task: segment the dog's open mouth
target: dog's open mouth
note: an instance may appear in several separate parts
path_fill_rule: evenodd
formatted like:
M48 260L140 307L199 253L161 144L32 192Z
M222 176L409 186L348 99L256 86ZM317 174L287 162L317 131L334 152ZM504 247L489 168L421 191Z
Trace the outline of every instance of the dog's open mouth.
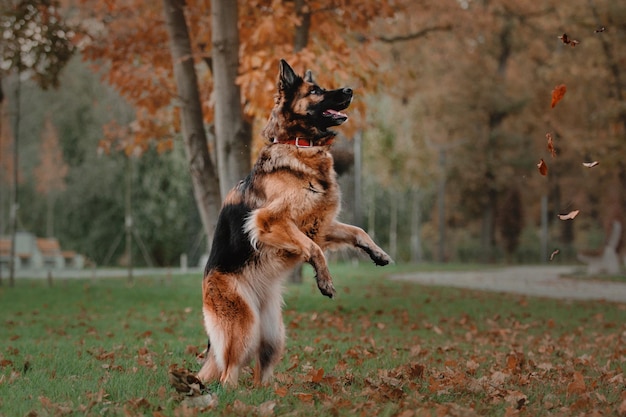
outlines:
M336 110L332 109L328 109L322 112L323 116L333 118L331 119L340 121L339 120L343 121L347 120L348 116L346 114Z

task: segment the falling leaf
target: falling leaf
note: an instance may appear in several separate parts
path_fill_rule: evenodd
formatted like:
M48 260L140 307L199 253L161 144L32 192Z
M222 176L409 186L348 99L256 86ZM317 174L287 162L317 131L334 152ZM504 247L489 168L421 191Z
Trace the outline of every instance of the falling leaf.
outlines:
M549 260L552 261L553 261L554 257L560 253L560 250L559 249L555 249L551 254Z
M599 163L598 161L594 161L592 162L583 162L582 164L583 166L588 168L592 168L600 164Z
M554 146L553 139L550 133L546 133L547 144L547 148L553 158L557 157L556 156L556 150Z
M554 108L559 101L563 98L567 90L566 84L563 84L556 86L552 91L551 108Z
M541 175L546 176L548 172L548 168L547 165L543 159L540 159L540 161L537 165L539 171Z
M559 214L558 216L560 220L569 220L573 219L579 214L580 210L575 210L565 214Z
M578 40L570 39L566 33L563 33L563 35L557 37L565 44L568 44L573 47L580 43Z

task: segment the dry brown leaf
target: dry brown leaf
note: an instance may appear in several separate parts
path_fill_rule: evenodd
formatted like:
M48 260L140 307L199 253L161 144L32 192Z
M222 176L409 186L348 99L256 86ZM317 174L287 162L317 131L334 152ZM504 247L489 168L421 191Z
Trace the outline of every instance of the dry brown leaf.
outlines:
M274 409L276 405L276 402L270 400L263 403L257 407L257 411L259 416L262 417L268 417L274 415Z
M294 393L294 397L295 396L301 401L307 403L312 403L313 401L313 394L309 393L304 393L300 392L298 393Z
M540 159L540 161L537 165L537 167L541 175L546 176L548 173L548 169L547 165L543 159Z
M582 164L583 166L588 168L592 168L600 164L599 163L598 161L594 161L592 162L583 162Z
M596 31L593 32L597 33L601 33L605 31L607 29L604 27L600 27L594 30Z
M275 389L275 394L279 397L285 397L289 392L289 391L288 387L284 386L283 386Z
M618 408L618 415L621 417L626 417L626 399L624 399L620 404Z
M311 382L314 383L318 383L322 382L324 375L324 369L322 368L317 369L319 370L313 370L311 373Z
M563 98L567 90L566 84L562 84L557 86L552 90L551 103L551 107L554 108L559 101Z
M555 150L553 139L550 133L546 133L547 144L547 148L553 158L557 157L556 156L556 148Z
M558 216L560 220L571 220L573 219L579 214L580 210L575 210L565 214L559 214Z
M582 394L586 392L586 386L584 381L584 377L581 372L575 371L573 377L573 381L568 384L567 389L567 393L569 397L569 395Z

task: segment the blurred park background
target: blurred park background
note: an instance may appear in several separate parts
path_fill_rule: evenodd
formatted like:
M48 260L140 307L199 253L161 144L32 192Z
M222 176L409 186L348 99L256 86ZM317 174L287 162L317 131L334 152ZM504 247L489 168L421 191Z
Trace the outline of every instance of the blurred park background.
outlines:
M66 266L160 266L197 265L205 255L223 193L246 174L262 142L260 132L272 107L279 59L284 57L300 74L310 68L320 85L327 87L351 86L356 95L334 150L343 193L342 220L362 226L399 262L425 262L576 263L577 254L601 251L616 221L623 225L626 196L626 3L608 0L535 1L527 0L379 0L257 0L236 2L213 0L5 0L0 7L0 132L0 231L5 272L12 236L27 236L44 254L47 245L62 255ZM551 108L551 91L558 85L566 85L566 95ZM558 215L581 210L574 220L560 220ZM536 167L542 158L549 169L545 176ZM22 266L35 261L22 252ZM553 139L554 153L548 149L547 134ZM600 164L588 169L582 163L596 161Z

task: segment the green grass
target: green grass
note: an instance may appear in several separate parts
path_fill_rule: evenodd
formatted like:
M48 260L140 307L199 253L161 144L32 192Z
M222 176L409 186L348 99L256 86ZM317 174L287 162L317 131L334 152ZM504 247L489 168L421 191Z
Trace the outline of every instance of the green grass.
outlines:
M219 405L211 412L218 415L370 416L495 415L516 414L536 416L582 414L595 410L606 415L615 415L622 403L626 365L626 305L597 302L568 302L454 289L436 288L386 280L385 274L416 269L407 265L378 268L371 266L331 265L338 296L334 301L320 295L308 269L303 286L288 286L285 298L285 320L288 334L287 349L270 387L254 388L248 371L243 373L237 390L225 390L215 385L210 388L217 393ZM0 417L34 415L179 416L196 414L181 403L168 383L167 370L172 363L198 370L194 354L203 349L206 339L201 321L199 275L164 278L137 278L134 286L118 279L82 280L57 280L50 289L44 280L19 280L16 288L0 288Z

